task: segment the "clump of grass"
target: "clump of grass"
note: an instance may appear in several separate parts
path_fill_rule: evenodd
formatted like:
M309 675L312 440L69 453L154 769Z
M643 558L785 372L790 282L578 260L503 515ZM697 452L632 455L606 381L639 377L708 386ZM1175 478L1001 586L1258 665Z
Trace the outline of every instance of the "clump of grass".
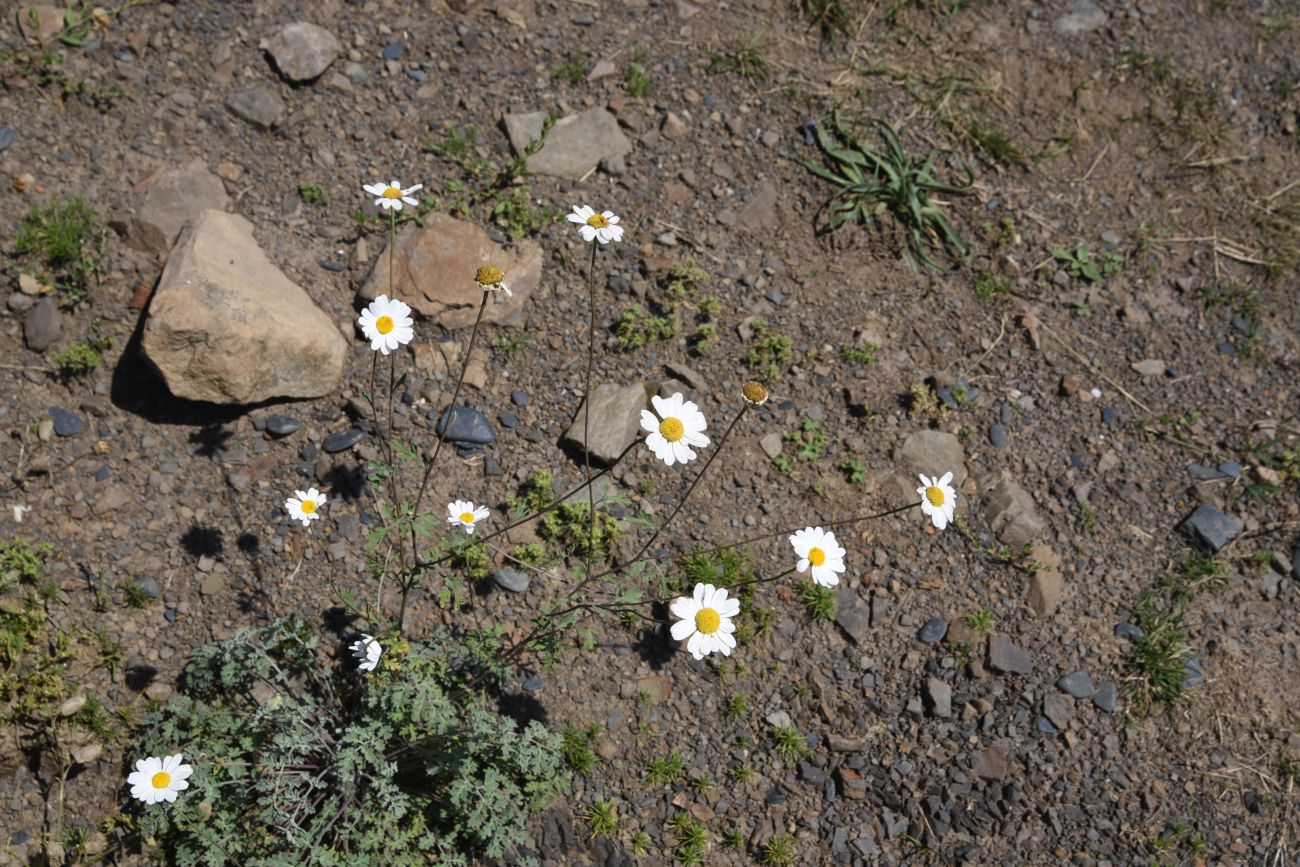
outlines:
M619 818L615 804L602 800L589 805L584 812L583 816L591 826L591 839L603 837L611 837L617 834L619 823Z
M868 342L852 346L845 346L840 348L840 354L843 359L852 363L865 365L874 363L876 351L880 348L875 344Z
M723 845L726 849L734 852L738 852L743 850L745 842L744 834L739 827L731 827L724 832L723 839Z
M809 748L802 734L795 728L788 726L775 728L774 735L774 749L777 754L788 760L798 759L808 754Z
M821 586L810 580L805 580L794 583L795 595L803 605L810 618L817 621L830 621L834 618L835 604L835 593L833 589Z
M562 755L570 768L585 777L598 762L598 757L594 751L593 746L600 733L599 726L593 724L585 728L578 728L566 725L561 732L562 746Z
M1026 157L1014 143L1003 129L990 121L977 117L966 126L964 132L967 139L997 162L1007 165L1014 165L1024 168L1027 164Z
M58 366L63 377L69 379L88 374L97 368L102 361L104 352L112 348L114 344L113 338L101 334L101 320L96 316L91 322L91 332L87 339L70 344L65 351L53 353L52 358Z
M551 80L566 83L573 86L581 84L586 78L592 68L589 56L586 52L578 51L567 54L564 62L554 68L551 73Z
M882 214L888 213L904 237L901 253L910 266L917 267L918 263L935 270L946 270L966 259L969 249L965 238L955 229L934 197L938 195L967 195L974 179L970 167L949 150L933 149L923 158L907 153L893 127L883 121L876 128L884 149L877 150L864 138L855 138L845 131L837 115L833 115L816 129L818 144L829 161L829 168L804 159L803 165L815 175L836 185L838 189L827 204L823 231L830 231L847 222L858 222L873 228L879 224ZM943 165L964 179L955 184L941 182L939 174ZM949 261L943 265L932 252Z
M967 613L964 618L966 624L976 631L985 634L991 634L993 630L993 620L994 614L992 610L988 608L983 608L978 611Z
M1183 695L1188 662L1192 656L1184 621L1184 605L1183 601L1164 602L1158 594L1148 592L1141 596L1134 608L1134 621L1144 634L1132 643L1127 662L1131 675L1128 690L1135 705L1146 712L1156 706L1169 710Z
M734 693L729 699L725 714L729 721L736 722L743 719L749 715L749 707L747 699L743 693Z
M649 784L656 785L673 782L684 776L686 769L683 761L678 753L670 752L664 757L650 760L646 766L646 779Z
M653 82L647 66L648 58L644 51L636 51L626 69L624 81L625 91L632 97L644 96L651 88Z
M987 269L982 269L977 273L974 285L974 291L978 300L987 301L999 295L1011 294L1012 289L1012 283L1010 279L995 274Z
M328 205L331 201L331 197L327 190L321 185L316 183L303 182L299 184L299 194L300 198L305 204L312 205Z
M686 867L693 867L704 863L707 852L708 839L706 827L694 819L687 813L683 812L678 814L667 823L676 837L677 843L673 855Z
M781 834L771 838L763 848L763 863L772 867L792 867L796 863L796 859L793 836L787 834Z
M152 597L140 583L133 579L126 579L119 584L127 604L131 608L142 609L148 605Z
M705 70L711 74L731 73L753 80L765 80L770 73L770 64L765 53L770 46L752 37L747 36L734 48L724 51L713 52Z
M97 226L97 215L85 199L77 197L65 202L34 203L23 219L14 242L18 253L33 256L45 266L58 272L62 278L59 283L68 300L75 304L84 299L93 280L97 285L102 279L104 250L108 235L107 229Z

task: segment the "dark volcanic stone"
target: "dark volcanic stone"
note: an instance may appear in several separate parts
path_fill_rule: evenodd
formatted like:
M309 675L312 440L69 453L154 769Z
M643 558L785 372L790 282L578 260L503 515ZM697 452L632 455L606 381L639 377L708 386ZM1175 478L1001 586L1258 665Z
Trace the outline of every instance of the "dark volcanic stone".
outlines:
M1139 627L1131 623L1123 622L1115 625L1114 629L1114 633L1117 637L1121 637L1131 641L1135 641L1139 640L1145 636L1144 631Z
M532 675L525 679L522 684L522 688L528 692L533 692L541 690L544 686L544 681L540 676Z
M1076 671L1060 678L1056 683L1057 688L1078 699L1086 699L1094 695L1096 689L1088 673L1084 671Z
M991 669L1007 673L1028 674L1033 668L1033 662L1025 652L1003 635L994 635L989 638L988 653L988 662Z
M86 426L85 420L73 413L59 407L49 407L49 413L53 421L54 430L57 435L64 437L74 437L83 432Z
M918 639L926 643L933 643L942 639L947 632L948 626L947 621L940 617L935 617L926 622L918 633Z
M1098 687L1095 693L1092 697L1092 701L1098 708L1107 713L1112 713L1116 705L1117 695L1117 688L1115 682L1105 682Z
M437 417L436 432L445 439L452 442L479 445L491 444L495 439L495 432L483 413L469 407L461 406L454 409L454 414L450 406ZM447 418L451 416L449 425Z
M1008 439L1002 424L998 423L994 423L989 426L988 437L991 445L997 448L1002 448L1007 445Z
M348 430L335 433L326 438L322 445L322 449L328 453L335 453L344 451L350 448L366 436L365 432L358 429L354 428Z
M268 416L265 423L266 430L274 436L282 437L293 433L300 428L300 423L295 419L291 417L279 414Z
M1241 523L1210 505L1202 504L1195 509L1190 516L1180 524L1178 529L1194 542L1212 553L1216 553L1229 543L1241 529Z
M529 396L526 392L519 390L511 391L511 401L517 406L522 408L529 406Z

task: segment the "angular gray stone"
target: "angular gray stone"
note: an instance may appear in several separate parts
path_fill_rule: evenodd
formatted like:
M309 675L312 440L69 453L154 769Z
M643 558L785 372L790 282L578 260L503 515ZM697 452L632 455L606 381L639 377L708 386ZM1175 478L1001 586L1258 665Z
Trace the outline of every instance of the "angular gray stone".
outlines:
M1177 527L1180 531L1201 547L1207 549L1212 553L1216 553L1229 543L1241 530L1241 523L1232 517L1207 504L1201 504Z
M229 202L222 180L210 170L204 162L195 159L181 168L159 174L151 181L138 212L129 222L129 236L133 246L162 258L169 252L183 228L206 209L225 210Z
M254 403L274 397L321 397L337 389L348 344L331 318L318 309L308 294L271 263L254 240L250 223L242 217L208 209L181 234L152 298L141 342L143 353L176 397L226 404Z
M531 172L575 180L581 179L593 170L604 159L623 156L631 152L632 144L623 133L615 116L603 107L595 107L578 114L559 119L552 128L543 147L528 159L527 166ZM522 153L530 141L540 137L546 112L533 112L522 114L507 114L504 119L509 140L516 153Z
M640 428L641 411L646 408L647 397L644 387L639 383L628 385L607 384L595 387L591 393L590 438L590 454L593 460L608 464L616 460L623 451L637 439ZM562 437L562 444L581 450L585 448L584 430L587 405L585 401L572 424Z
M83 432L86 426L86 421L79 416L60 407L50 406L48 410L52 420L54 432L61 437L74 437Z
M1059 678L1056 682L1057 688L1078 699L1084 699L1092 697L1096 691L1090 676L1086 671L1076 671Z
M530 577L524 573L508 567L501 567L492 573L492 580L503 589L511 592L522 593L526 591L530 583Z
M860 645L866 643L870 634L870 607L859 599L856 594L844 592L837 595L835 617L835 622L855 644Z
M753 231L778 229L780 222L778 205L778 190L770 180L764 179L755 186L750 198L739 210L737 216L742 226Z
M226 107L237 117L256 126L269 130L277 125L287 110L287 106L271 88L264 86L259 86L246 90L230 94L225 101Z
M991 486L987 486L984 499L985 513L991 528L1005 544L1018 549L1033 542L1042 533L1046 526L1031 496L1013 479L1008 471L1003 470Z
M1105 682L1098 687L1092 698L1093 703L1101 710L1107 713L1113 712L1115 708L1117 699L1117 688L1115 682Z
M1059 731L1067 728L1074 715L1074 700L1070 696L1057 693L1053 693L1043 697L1043 714Z
M293 418L282 414L273 414L266 419L265 427L267 431L276 437L283 437L291 434L300 428L300 422Z
M934 617L927 621L918 632L918 639L923 642L928 643L933 643L942 639L946 633L948 628L947 621L941 617Z
M467 406L458 406L445 408L439 416L435 411L430 413L430 418L437 414L436 433L448 441L472 445L484 445L492 443L495 439L495 432L487 418L479 411Z
M1057 17L1052 24L1052 30L1059 35L1075 35L1091 31L1104 26L1107 21L1107 13L1103 10L1092 0L1076 0L1067 9L1065 13Z
M355 428L350 429L330 434L323 442L321 448L327 453L338 453L349 449L368 435L362 430Z
M1000 745L993 745L986 748L976 755L971 769L975 776L988 780L1003 780L1008 776L1010 769L1008 758L1004 747Z
M483 321L503 325L521 325L527 300L540 283L542 271L542 248L533 241L522 241L509 249L493 242L481 226L433 211L422 218L423 226L399 232L394 253L394 286L390 287L387 252L375 257L375 264L358 295L367 302L381 294L399 297L421 315L449 330L473 325L483 298L483 291L474 280L477 268L489 263L501 269L512 295L493 291L483 314Z
M269 53L281 75L291 82L301 82L315 79L325 71L342 50L337 38L329 31L317 25L304 22L294 22L283 27L273 36L260 46Z
M1139 374L1145 377L1151 377L1160 376L1165 373L1166 366L1164 361L1156 359L1146 359L1141 361L1131 364L1131 368Z
M41 352L59 340L63 336L62 315L54 298L46 296L27 312L23 319L23 329L24 341L31 350Z
M950 685L941 679L932 677L927 679L926 690L926 703L932 716L949 719L952 715L952 691Z
M916 490L920 485L918 475L923 474L932 477L940 477L949 471L953 472L952 487L959 491L967 477L964 450L959 439L953 434L927 429L910 434L895 452L894 459L897 469L893 477L894 495L898 502L919 501ZM965 511L965 500L959 496L957 509L960 514Z
M995 634L989 638L987 659L990 668L1004 673L1026 674L1033 670L1033 662L1025 652L1009 640L1006 636Z

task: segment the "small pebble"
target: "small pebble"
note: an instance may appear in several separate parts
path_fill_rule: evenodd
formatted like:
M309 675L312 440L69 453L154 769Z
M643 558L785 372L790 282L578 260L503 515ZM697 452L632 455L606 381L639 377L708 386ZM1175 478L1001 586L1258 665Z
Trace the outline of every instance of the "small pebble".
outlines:
M1119 637L1132 641L1137 641L1145 636L1144 631L1139 627L1131 623L1123 622L1115 625L1114 630L1114 634Z
M923 642L928 643L933 643L938 641L943 638L947 631L948 625L945 619L941 617L934 617L925 623L918 633L918 639Z
M265 427L268 432L276 437L283 437L291 434L300 428L300 423L295 419L286 415L276 414L268 417L265 422Z
M49 407L49 412L53 423L54 433L62 437L74 437L83 432L86 426L85 420L73 413L59 407Z
M1117 695L1117 690L1115 682L1105 682L1098 687L1092 698L1093 703L1101 710L1107 713L1112 713L1116 705Z
M398 41L386 45L383 50L383 58L386 60L398 60L403 56L406 47L403 42Z
M996 448L1003 448L1007 445L1008 439L1002 424L996 422L990 425L988 433L990 444Z
M1096 690L1088 673L1084 671L1076 671L1062 677L1056 681L1057 688L1075 698L1081 699L1088 698L1094 695Z
M516 593L522 593L526 591L530 583L530 577L524 573L508 567L502 567L492 573L492 580L503 589Z
M522 684L522 688L526 691L533 692L541 690L544 686L544 681L540 676L532 675L525 679Z
M327 437L321 447L326 453L337 453L349 449L366 436L365 432L358 429L354 428L348 430L334 433Z
M526 392L519 390L515 390L511 392L511 400L516 406L521 408L529 406L529 396Z

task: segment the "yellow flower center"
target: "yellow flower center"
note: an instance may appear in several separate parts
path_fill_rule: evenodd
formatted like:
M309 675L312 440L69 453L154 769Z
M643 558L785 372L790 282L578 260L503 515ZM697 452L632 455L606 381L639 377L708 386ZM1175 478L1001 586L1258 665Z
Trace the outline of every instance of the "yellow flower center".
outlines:
M168 787L171 779L171 775L164 771L160 771L151 777L151 785L156 789L162 789Z
M402 191L396 187L388 186L381 195L382 198L393 199L399 199L403 197Z
M593 215L586 220L587 225L597 229L602 229L607 228L610 224L608 219L601 214L598 213Z
M695 615L695 625L698 632L705 634L713 634L719 630L721 623L721 618L717 611L711 608L703 608Z
M310 500L303 500L300 507L301 511L305 514L311 514L317 511L317 502Z
M475 275L475 281L481 285L486 286L492 286L501 283L504 279L504 274L501 269L491 265L485 265L478 268Z
M475 523L475 518L473 512L465 512L460 515L461 522L471 524Z
M376 330L381 334L388 334L394 329L395 325L394 320L390 317L385 315L377 318L375 322Z
M660 434L669 442L675 442L681 440L684 435L684 427L681 421L675 418L666 418L661 421L659 428Z
M813 547L808 554L808 559L812 566L819 567L825 563L826 559L826 554L820 547Z
M768 399L768 390L760 383L752 380L745 383L742 389L742 394L745 399L751 403L756 404L762 404Z
M944 505L945 501L945 495L943 489L937 486L931 486L926 489L925 495L928 501L935 507L940 507Z

